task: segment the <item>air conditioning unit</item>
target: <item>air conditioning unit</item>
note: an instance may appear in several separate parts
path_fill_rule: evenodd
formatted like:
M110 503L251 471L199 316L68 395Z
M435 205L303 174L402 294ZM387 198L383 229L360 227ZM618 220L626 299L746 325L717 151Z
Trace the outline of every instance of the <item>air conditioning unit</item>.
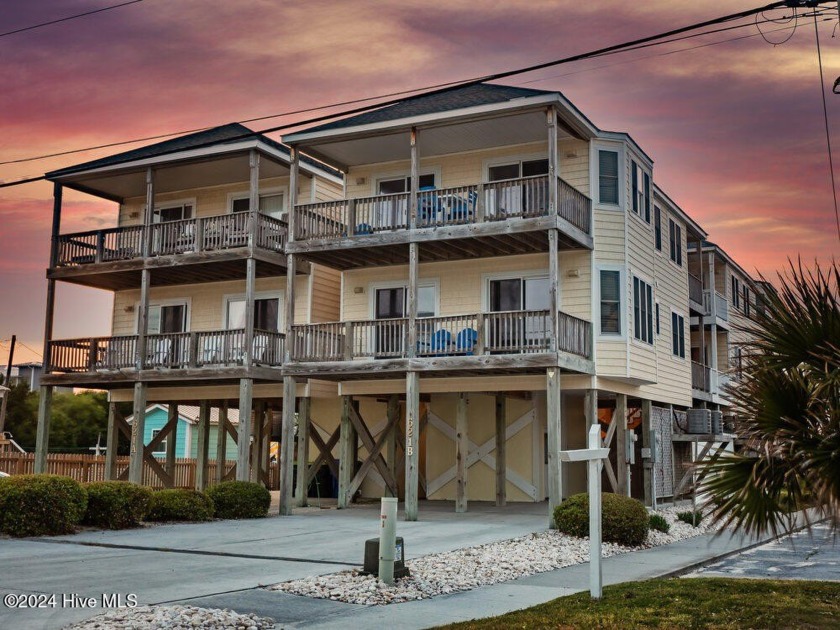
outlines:
M713 410L711 413L711 433L718 435L723 433L723 415L721 411L717 410Z
M712 411L708 409L687 409L687 416L688 433L695 434L708 434L712 433Z

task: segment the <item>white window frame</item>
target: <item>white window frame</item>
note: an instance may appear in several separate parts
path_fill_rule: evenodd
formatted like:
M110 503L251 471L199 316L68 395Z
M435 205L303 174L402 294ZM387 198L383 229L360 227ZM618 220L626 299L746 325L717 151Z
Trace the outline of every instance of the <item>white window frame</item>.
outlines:
M623 144L592 143L592 147L590 161L590 181L594 183L592 187L593 193L593 200L596 209L617 211L618 210L623 210L625 206L625 195L626 177L622 176L626 172L625 159L625 150ZM618 187L618 203L616 204L609 202L601 202L599 197L600 193L600 170L599 151L608 151L617 153L618 157L618 179L617 183Z
M393 281L370 282L368 286L369 300L369 313L371 321L376 319L376 292L380 289L385 289L404 288L406 291L406 298L407 300L408 280L395 280ZM439 278L425 278L418 280L418 290L421 286L425 288L432 287L434 290L434 317L440 316L440 287Z
M686 259L686 251L682 245L682 238L685 231L684 226L673 218L669 217L668 221L669 229L668 233L669 259L675 266L681 269ZM672 239L671 234L671 225L674 226L674 235L679 231L679 239ZM671 250L674 249L675 257L671 257Z
M685 323L688 318L685 313L676 310L671 307L671 318L669 323L671 340L671 351L670 355L673 360L685 361L691 356L690 335L690 325L688 330L689 336L689 341L686 345L686 325ZM675 316L682 319L683 323L682 349L683 355L681 356L675 352L673 343L674 337L674 332L673 325ZM689 351L685 351L687 347Z
M627 291L629 292L628 301L632 317L628 318L628 334L634 343L640 344L649 348L655 345L656 338L654 321L653 320L655 315L654 306L657 300L657 295L655 285L643 274L633 271L631 274L631 281ZM651 318L650 341L635 337L635 287L632 286L632 280L635 278L651 288L651 301L650 308ZM632 319L632 333L630 330L629 319Z
M154 450L152 453L153 456L159 456L166 455L168 441L172 435L170 434L158 445L158 449L163 449L161 450ZM151 441L153 441L158 434L163 430L161 429L151 429Z
M549 271L546 267L545 269L535 269L516 271L509 271L489 273L482 274L481 301L483 313L490 313L490 285L491 281L498 280L521 279L547 278L550 276ZM557 293L557 305L558 311L561 310L561 286L558 282Z
M192 205L192 214L190 218L196 218L198 214L198 209L195 197L190 198L186 198L163 201L155 202L153 212L150 218L154 225L154 211L158 211L188 205ZM144 217L148 206L144 203L142 209Z
M260 188L258 192L260 198L264 196L271 196L279 194L283 194L283 202L282 206L281 217L274 217L281 219L288 217L289 201L288 186L275 186L277 187ZM244 199L250 199L250 194L248 190L229 193L228 192L226 206L228 214L233 214L233 201Z
M191 332L191 297L185 297L183 298L175 298L156 300L150 300L148 308L157 307L183 305L185 306L185 321L184 332ZM134 334L139 334L140 301L135 301L135 309ZM150 332L147 334L160 334Z
M371 187L370 196L379 196L379 186L380 182L393 180L402 178L409 179L411 176L410 170L399 169L399 170L375 172L371 178ZM433 175L435 180L435 187L438 189L442 187L441 168L439 166L419 168L418 176L429 175Z
M255 292L253 300L278 298L278 332L284 332L284 324L285 292L280 290L276 291L269 291ZM237 293L235 294L224 294L222 301L222 316L221 318L223 330L230 330L228 319L228 304L232 301L243 301L247 298L245 293Z
M602 264L596 265L595 290L595 309L596 313L594 325L597 325L598 335L598 340L609 341L626 341L629 328L628 323L627 269L622 265ZM600 304L601 304L601 271L611 271L619 273L619 297L620 301L619 308L619 333L602 333L600 324L601 320Z
M547 148L545 151L516 154L505 156L499 156L484 159L482 163L482 182L489 183L489 174L490 168L498 166L511 165L517 163L520 165L520 174L522 162L549 159L549 154ZM556 169L559 177L559 159Z

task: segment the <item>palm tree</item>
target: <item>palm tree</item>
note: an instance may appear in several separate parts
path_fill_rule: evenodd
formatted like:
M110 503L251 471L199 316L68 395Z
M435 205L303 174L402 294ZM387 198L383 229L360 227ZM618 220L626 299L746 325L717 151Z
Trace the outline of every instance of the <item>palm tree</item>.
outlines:
M749 533L781 532L791 529L795 512L805 507L814 507L821 516L830 518L835 531L840 521L840 295L840 268L835 260L825 269L816 264L813 270L804 269L800 261L778 276L778 290L767 290L763 306L742 330L750 339L743 347L744 364L742 380L729 390L738 417L736 433L746 442L740 453L722 455L701 465L705 474L699 490L708 494L713 517L718 522Z

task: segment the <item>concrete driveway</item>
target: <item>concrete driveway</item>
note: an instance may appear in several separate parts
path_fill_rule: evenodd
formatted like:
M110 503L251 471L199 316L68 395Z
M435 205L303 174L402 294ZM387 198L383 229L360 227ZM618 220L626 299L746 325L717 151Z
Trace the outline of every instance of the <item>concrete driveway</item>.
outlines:
M87 531L76 535L37 539L0 539L0 594L57 594L57 604L37 609L12 609L0 604L0 628L57 628L101 611L102 594L135 594L140 604L151 604L223 594L302 577L337 571L362 564L364 541L378 535L379 505L368 505L339 511L306 508L289 517L157 526L121 531ZM456 515L452 502L420 503L420 522L398 522L398 534L405 538L407 558L524 535L547 528L547 504L514 504L502 509L489 504L471 503L469 513ZM62 596L75 594L97 599L96 609L72 607L70 602L62 606Z

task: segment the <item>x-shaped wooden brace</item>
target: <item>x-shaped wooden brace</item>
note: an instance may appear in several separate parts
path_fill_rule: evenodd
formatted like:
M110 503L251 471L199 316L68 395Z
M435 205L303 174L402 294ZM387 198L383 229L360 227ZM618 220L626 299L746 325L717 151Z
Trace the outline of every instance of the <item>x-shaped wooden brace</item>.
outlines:
M168 421L155 437L144 447L142 457L144 464L149 466L166 487L170 488L174 486L174 477L167 472L156 459L153 454L161 443L166 439L177 425L179 419L177 415ZM128 478L128 468L126 468L118 479L125 480ZM117 423L121 431L125 432L125 429ZM130 428L128 434L130 437Z
M612 463L609 458L603 459L603 468L606 473L609 482L613 493L617 492L618 485ZM612 418L608 428L607 433L603 441L603 447L610 449L617 429L616 414L615 409L612 412Z
M713 442L707 442L695 460L687 465L687 469L678 484L674 490L674 497L679 495L685 486L693 479L693 475L698 466L702 463L715 443ZM719 443L712 457L713 459L717 459L722 451L725 447L725 443ZM704 478L707 471L704 469L695 481L695 484L699 484Z
M234 443L238 444L238 431L225 415L219 414L222 421L222 426L219 427L219 430L227 431ZM236 464L235 461L230 470L223 474L222 481L227 481L235 479L236 471ZM220 458L217 453L217 465L226 466L226 460L224 457Z
M332 451L338 442L340 435L340 425L335 429L326 442L322 438L314 423L312 423L312 427L308 435L320 452L306 471L306 482L305 487L308 488L317 471L323 463L326 463L333 475L338 479L338 462L332 454Z
M381 450L390 433L396 429L400 417L396 413L388 422L385 428L379 435L376 441L355 408L351 404L350 411L350 419L368 452L368 456L354 476L348 487L347 496L352 497L374 465L393 496L398 496L398 483L392 472L388 467Z

